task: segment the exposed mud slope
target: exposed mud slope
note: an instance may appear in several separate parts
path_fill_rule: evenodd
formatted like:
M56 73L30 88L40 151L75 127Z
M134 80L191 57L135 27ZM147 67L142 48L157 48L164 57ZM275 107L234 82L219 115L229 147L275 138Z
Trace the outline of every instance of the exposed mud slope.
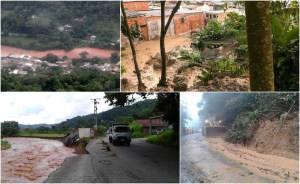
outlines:
M152 40L150 41L141 42L135 45L137 56L137 60L139 67L141 71L142 79L146 86L149 92L151 88L155 88L157 85L161 74L160 70L154 70L154 63L145 64L150 60L156 56L160 53L160 47L159 40ZM122 91L137 91L137 78L134 72L135 71L130 47L126 47L122 52L121 57L121 62L123 66L125 66L127 72L122 75L122 79L126 78L128 80L128 84L125 88L122 82ZM178 46L185 47L189 47L191 42L190 38L187 36L178 37L180 36L170 36L165 38L165 46L166 52L170 52L173 49ZM175 74L174 71L180 66L174 67L167 67L167 77L169 76L173 78ZM169 81L173 81L170 78Z
M228 159L233 161L237 163L245 169L249 170L251 175L259 175L270 180L274 182L278 182L299 183L299 161L295 159L291 159L279 156L267 154L259 153L253 150L251 150L241 145L237 144L233 144L225 142L223 138L208 138L207 146L213 151L218 153L222 155Z
M198 77L201 76L204 68L195 66L187 68L180 73L177 72L183 65L187 65L189 61L182 61L177 59L180 49L191 50L190 46L191 42L189 35L185 36L176 36L166 37L166 51L168 59L167 62L167 79L168 87L164 88L157 88L157 85L160 79L161 73L161 68L160 47L159 40L153 40L139 43L135 45L137 56L137 60L140 70L143 82L147 88L146 91L250 91L248 76L236 78L225 77L221 79L217 78L209 81L207 85L201 84ZM137 81L130 47L128 46L122 51L121 58L122 65L126 68L126 73L122 74L122 86L121 84L122 91L137 91Z
M248 143L249 148L257 151L260 153L264 153L281 156L288 158L295 159L299 160L299 121L297 112L293 112L289 113L286 112L281 115L279 119L275 119L269 120L270 114L262 119L248 131L250 139Z
M63 162L66 157L76 156L73 153L74 150L63 146L61 142L53 140L40 139L36 138L3 138L11 144L11 148L6 150L1 150L1 183L40 183L44 181L50 173L59 167Z

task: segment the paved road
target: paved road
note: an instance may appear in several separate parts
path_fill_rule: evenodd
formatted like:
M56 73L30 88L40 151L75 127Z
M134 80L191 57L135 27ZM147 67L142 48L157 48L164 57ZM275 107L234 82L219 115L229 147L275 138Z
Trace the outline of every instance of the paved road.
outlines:
M192 182L201 183L240 183L251 183L255 182L259 183L272 182L272 181L263 177L256 175L252 172L248 170L243 167L238 163L228 159L221 155L211 150L206 142L205 138L200 134L192 134L181 137L181 182L186 183L194 183Z
M96 139L86 147L90 154L82 155L75 157L71 157L66 159L60 168L50 174L48 178L45 182L58 183L77 183L81 182L88 183L104 183L108 182L117 183L144 183L142 182L153 183L157 182L161 183L172 182L179 183L179 151L175 149L154 145L147 143L145 139L134 139L130 146L114 146L110 145L111 151L104 150L100 139ZM107 138L104 139L107 143Z

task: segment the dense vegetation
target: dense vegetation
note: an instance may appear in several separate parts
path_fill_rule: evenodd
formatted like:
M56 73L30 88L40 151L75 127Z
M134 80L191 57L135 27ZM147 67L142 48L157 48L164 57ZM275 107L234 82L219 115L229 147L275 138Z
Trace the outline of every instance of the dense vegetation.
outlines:
M115 74L108 72L100 71L96 69L90 69L80 68L76 69L69 73L65 73L61 67L56 67L46 68L40 68L35 71L35 73L29 73L23 76L9 74L9 72L5 70L1 70L2 74L1 81L1 87L2 91L119 91L120 84L119 81L119 74Z
M70 50L76 47L89 46L98 48L119 50L119 41L118 43L120 29L119 24L120 20L119 11L119 2L99 1L95 2L83 1L72 1L48 2L44 1L38 2L31 2L25 1L15 2L9 2L5 1L1 3L1 28L3 33L2 35L1 44L11 46L35 50L61 49ZM95 40L90 39L92 35L96 36Z
M239 15L235 13L229 13L224 23L220 23L216 20L211 20L206 24L204 28L199 27L199 32L194 33L192 37L193 42L190 46L195 50L192 52L183 51L180 58L189 62L178 70L179 73L189 67L198 66L206 61L201 57L201 52L206 49L211 49L222 46L222 44L218 45L212 44L217 42L218 40L221 44L224 39L235 39L238 43L234 47L235 60L228 58L222 59L226 67L218 66L219 60L208 63L209 67L203 70L203 75L198 78L206 85L207 81L217 77L221 77L225 75L235 77L241 75L249 68L248 63L248 47L246 31L246 20L244 15ZM277 1L271 3L270 11L271 15L272 35L274 72L275 80L275 90L280 91L299 91L299 9L299 5L297 1ZM230 69L230 73L226 72Z
M174 134L175 133L174 130L169 129L165 131L158 135L149 135L151 136L147 137L147 141L154 144L169 146L173 146L177 147L179 143L180 142L177 142L173 140ZM179 141L178 139L177 141Z
M224 123L228 130L227 135L227 141L234 142L244 141L247 137L247 130L254 125L259 122L260 118L263 116L269 119L275 118L279 118L284 112L291 110L291 112L298 111L299 107L299 93L226 93L221 95L216 93L204 93L202 102L198 104L200 108L199 115L203 117L207 117L209 115L215 114L217 120L222 120ZM272 114L272 117L269 115Z
M18 122L14 121L3 121L5 122L1 122L1 137L17 136L19 134L19 130L20 131Z

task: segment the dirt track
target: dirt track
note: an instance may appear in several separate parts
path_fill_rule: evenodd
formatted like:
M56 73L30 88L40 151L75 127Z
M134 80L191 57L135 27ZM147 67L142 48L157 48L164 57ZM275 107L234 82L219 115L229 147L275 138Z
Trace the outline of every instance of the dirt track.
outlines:
M181 182L233 182L231 183L257 182L261 183L268 182L280 182L299 183L299 161L278 156L263 154L258 153L254 151L241 146L224 142L222 138L212 138L206 139L200 134L193 134L182 137L181 142Z

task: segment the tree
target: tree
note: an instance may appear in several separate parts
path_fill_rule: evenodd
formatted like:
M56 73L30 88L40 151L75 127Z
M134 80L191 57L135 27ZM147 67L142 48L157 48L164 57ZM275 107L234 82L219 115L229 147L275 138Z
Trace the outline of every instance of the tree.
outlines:
M19 134L19 126L18 122L14 121L3 121L5 122L1 122L1 136L7 136L7 137L11 136L15 136Z
M58 61L59 57L58 56L51 53L48 53L47 55L41 58L41 59L50 63L56 63Z
M112 53L110 58L111 62L116 64L117 63L120 61L120 58L118 53Z
M179 8L182 1L178 1L172 11L167 22L167 24L165 24L165 1L161 1L161 24L160 43L160 47L162 67L161 74L161 78L157 86L167 86L166 77L166 59L165 42L165 37L168 29L173 18L175 14Z
M247 38L248 45L249 61L250 83L250 87L251 91L274 91L274 77L273 64L272 41L271 16L270 15L270 1L245 1L246 16Z
M137 76L138 82L138 91L145 91L146 89L146 87L142 81L141 76L141 75L137 61L135 47L133 43L133 42L130 29L128 25L127 18L124 6L123 1L121 1L121 8L123 16L123 19L122 19L125 25L125 32L126 32L128 36L127 36L129 40L132 53L135 68L135 72Z
M86 51L84 51L78 54L82 57L80 58L84 60L87 59L87 55L88 55L90 54Z

